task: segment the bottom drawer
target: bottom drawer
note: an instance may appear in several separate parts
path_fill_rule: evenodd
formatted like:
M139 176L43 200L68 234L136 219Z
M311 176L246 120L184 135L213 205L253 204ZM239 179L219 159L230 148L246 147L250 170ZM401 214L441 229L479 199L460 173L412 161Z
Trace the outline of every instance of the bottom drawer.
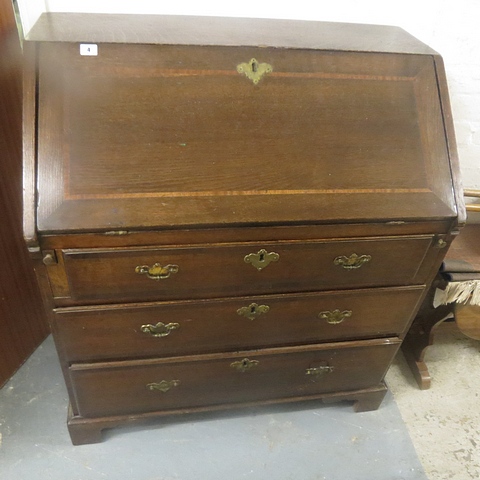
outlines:
M229 355L222 354L91 364L73 364L69 369L79 414L84 417L96 417L179 409L191 407L261 401L278 398L303 397L318 394L362 389L378 385L382 380L401 342L396 338L387 339L349 342L237 352Z

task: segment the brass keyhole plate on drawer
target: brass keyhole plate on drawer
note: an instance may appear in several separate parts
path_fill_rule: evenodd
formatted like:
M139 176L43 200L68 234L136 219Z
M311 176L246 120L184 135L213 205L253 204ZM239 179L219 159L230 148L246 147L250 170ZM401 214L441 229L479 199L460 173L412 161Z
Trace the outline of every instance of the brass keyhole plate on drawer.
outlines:
M272 72L273 69L271 65L267 63L259 63L254 57L248 62L242 63L237 66L237 71L240 73L244 73L248 79L250 79L256 85L264 75L268 73Z
M327 364L323 364L325 365L321 365L314 367L309 368L305 370L305 374L311 376L311 380L314 382L318 380L319 378L328 373L332 373L334 371L334 367Z
M240 316L243 316L253 321L253 320L257 318L261 315L268 312L271 308L267 305L260 305L253 303L248 306L242 307L237 310L237 314Z
M255 360L251 360L247 358L244 358L243 360L237 361L231 363L230 366L231 367L242 373L250 370L253 368L257 367L259 363L259 361Z
M270 263L278 261L280 257L278 253L272 252L268 252L264 249L260 249L257 253L251 253L245 256L244 259L245 263L249 263L259 271L267 267Z

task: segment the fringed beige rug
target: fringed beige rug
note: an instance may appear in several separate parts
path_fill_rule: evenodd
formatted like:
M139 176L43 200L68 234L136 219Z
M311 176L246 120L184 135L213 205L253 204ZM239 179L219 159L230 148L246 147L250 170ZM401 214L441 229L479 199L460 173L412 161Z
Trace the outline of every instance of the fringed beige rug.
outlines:
M480 273L477 268L464 261L455 261L451 260L444 263L442 270L442 274L448 282L444 289L436 289L434 300L435 309L441 305L454 304L454 313L455 321L460 331L472 339L480 340Z
M446 260L441 269L442 274L448 282L445 289L436 291L434 302L435 307L452 303L475 305L480 305L480 272L474 267L466 261L452 260Z
M449 282L444 290L437 289L434 302L435 306L444 305L452 303L468 304L473 305L480 305L480 280L468 280L470 281L453 282Z

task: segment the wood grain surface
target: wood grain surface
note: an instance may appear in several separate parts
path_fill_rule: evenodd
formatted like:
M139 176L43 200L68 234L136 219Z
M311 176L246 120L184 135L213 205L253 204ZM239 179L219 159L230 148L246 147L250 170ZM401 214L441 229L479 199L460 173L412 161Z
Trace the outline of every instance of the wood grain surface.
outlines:
M0 266L0 386L2 386L33 351L48 333L46 318L32 267L22 235L21 221L22 217L22 52L14 17L12 3L8 0L0 0Z

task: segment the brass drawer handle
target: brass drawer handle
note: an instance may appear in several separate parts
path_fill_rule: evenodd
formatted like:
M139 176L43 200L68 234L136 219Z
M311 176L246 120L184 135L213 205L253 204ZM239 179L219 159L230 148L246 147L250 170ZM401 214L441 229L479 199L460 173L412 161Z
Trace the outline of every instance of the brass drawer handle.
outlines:
M347 318L351 317L353 311L347 310L342 311L336 309L332 311L323 311L318 314L318 318L325 320L330 324L335 325L343 322Z
M313 379L314 381L321 376L322 376L327 373L331 373L335 370L333 366L326 365L322 365L322 366L315 367L306 369L306 370L305 374L314 376Z
M279 254L272 252L268 252L264 249L260 249L257 253L251 253L245 256L244 259L245 263L249 263L253 266L259 271L268 266L271 262L275 262L279 260Z
M259 363L259 361L255 360L251 360L247 358L242 359L242 360L231 363L230 366L238 371L242 372L242 373L250 370L253 368L257 367Z
M253 57L249 62L238 64L237 69L238 73L244 73L248 79L249 79L255 84L257 84L263 76L264 74L272 72L273 69L271 65L266 63L260 63Z
M366 263L370 261L372 257L369 255L360 255L360 256L353 252L349 257L343 256L339 256L334 259L334 264L340 266L345 269L350 270L357 269Z
M138 274L145 274L149 278L157 281L169 278L171 274L175 274L179 271L179 267L177 265L173 265L169 264L165 266L160 265L159 263L155 263L152 267L146 265L142 266L137 266L134 271Z
M163 322L159 322L155 325L147 324L141 326L141 331L146 334L148 334L154 337L164 337L170 335L171 331L179 328L181 326L177 323L172 323L164 324Z
M270 309L270 307L266 305L260 305L253 303L248 306L242 307L237 310L237 314L240 316L243 316L253 321L262 314L267 313Z
M171 389L171 388L176 387L180 384L180 380L161 380L160 382L156 383L151 383L146 385L147 389L151 391L160 391L164 393L165 393Z

